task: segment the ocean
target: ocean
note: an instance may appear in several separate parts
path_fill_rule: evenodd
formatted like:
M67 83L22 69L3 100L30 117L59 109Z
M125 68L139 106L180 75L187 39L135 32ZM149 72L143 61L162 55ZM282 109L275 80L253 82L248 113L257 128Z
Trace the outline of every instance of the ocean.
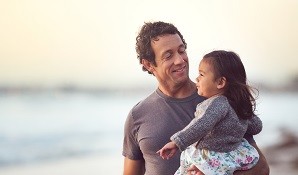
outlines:
M110 155L122 158L121 154L123 134L123 126L127 115L132 106L150 93L149 91L134 93L119 92L115 93L100 93L68 92L48 91L50 92L26 93L4 93L0 94L0 168L11 166L40 162L53 161L71 157L90 155L94 154L105 156ZM298 93L275 93L261 92L257 103L257 112L263 121L264 128L261 134L255 136L256 143L262 148L279 141L279 129L284 128L292 130L298 134L297 124L298 106Z

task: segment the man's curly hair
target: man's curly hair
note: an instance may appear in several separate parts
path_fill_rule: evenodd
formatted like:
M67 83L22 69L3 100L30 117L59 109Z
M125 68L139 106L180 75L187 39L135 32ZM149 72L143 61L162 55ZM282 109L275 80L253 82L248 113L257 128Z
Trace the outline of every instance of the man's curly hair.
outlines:
M187 45L183 37L183 36L173 24L159 21L160 22L145 22L136 38L136 46L137 58L139 59L139 63L142 64L142 59L145 59L152 63L156 66L155 55L153 50L151 46L151 41L154 40L158 40L158 38L156 37L162 36L168 34L178 34L186 48ZM143 65L142 69L150 74L152 74L153 73L149 72Z

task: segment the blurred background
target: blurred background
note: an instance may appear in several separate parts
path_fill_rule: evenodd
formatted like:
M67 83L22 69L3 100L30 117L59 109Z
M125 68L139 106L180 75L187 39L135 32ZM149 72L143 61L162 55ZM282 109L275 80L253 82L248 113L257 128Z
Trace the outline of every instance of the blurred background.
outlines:
M214 0L204 1L190 0L186 1L170 0L159 1L155 0L108 0L0 0L0 154L0 175L51 174L62 175L73 174L121 174L123 158L121 154L124 122L128 113L132 106L155 90L156 86L155 78L142 71L135 54L135 37L145 21L163 21L173 23L183 35L188 45L187 51L190 63L190 78L196 80L198 64L204 54L216 49L232 50L239 54L242 59L247 71L248 78L253 86L259 89L259 97L257 101L257 111L264 124L263 132L255 137L257 143L264 153L269 162L272 174L298 174L298 141L297 137L298 91L298 0L266 0L260 1Z

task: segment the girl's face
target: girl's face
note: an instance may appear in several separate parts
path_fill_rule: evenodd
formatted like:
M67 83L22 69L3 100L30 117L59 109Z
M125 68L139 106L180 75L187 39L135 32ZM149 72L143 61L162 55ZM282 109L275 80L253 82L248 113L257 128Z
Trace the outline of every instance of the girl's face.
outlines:
M223 87L221 84L221 78L215 78L214 69L210 62L204 61L204 59L200 62L199 67L199 76L195 79L197 80L196 87L197 85L198 94L207 98L218 94L222 94L223 92Z

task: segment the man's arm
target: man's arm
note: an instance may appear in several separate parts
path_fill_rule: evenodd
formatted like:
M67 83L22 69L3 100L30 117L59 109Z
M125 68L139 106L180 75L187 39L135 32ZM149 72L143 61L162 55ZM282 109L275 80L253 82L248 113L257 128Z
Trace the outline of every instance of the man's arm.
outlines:
M123 175L144 175L145 171L145 165L143 160L135 160L129 159L125 157L124 160L124 170Z
M262 153L260 149L258 147L256 143L251 143L252 147L253 145L258 152L259 154L259 160L257 164L251 169L244 171L235 171L234 175L257 175L255 174L262 175L269 175L269 167L265 157Z

